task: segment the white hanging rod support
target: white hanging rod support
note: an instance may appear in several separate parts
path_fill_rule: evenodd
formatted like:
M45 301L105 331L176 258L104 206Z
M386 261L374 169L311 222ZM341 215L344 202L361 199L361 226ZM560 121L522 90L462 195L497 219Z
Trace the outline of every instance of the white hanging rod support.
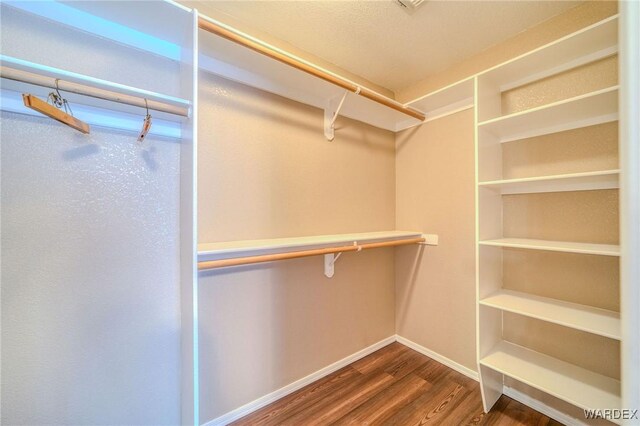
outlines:
M0 76L2 78L49 88L56 88L56 81L60 91L82 95L146 109L145 98L148 104L148 109L185 117L189 116L189 102L177 98L167 97L151 92L77 74L7 57L3 55L1 59ZM130 93L124 93L95 86L112 87ZM17 65L17 67L10 67L6 64ZM159 101L158 98L164 98L165 101ZM38 72L40 68L46 72Z
M339 102L337 102L337 98L330 99L327 103L324 112L324 134L328 141L334 140L335 132L335 122L344 103L349 91L345 90L344 94Z
M427 241L425 237L418 237L399 240L372 243L358 244L355 241L354 245L326 248L305 250L290 252L255 256L251 256L198 262L198 270L205 270L266 262L289 259L346 252L377 248L423 243Z
M334 128L335 124L335 122L344 103L349 92L345 90L345 92L334 113L331 122L331 127Z
M199 28L221 37L297 69L378 103L421 121L425 120L425 115L421 112L398 102L373 90L360 86L352 81L320 67L312 63L240 31L230 26L215 20L207 16L199 14Z

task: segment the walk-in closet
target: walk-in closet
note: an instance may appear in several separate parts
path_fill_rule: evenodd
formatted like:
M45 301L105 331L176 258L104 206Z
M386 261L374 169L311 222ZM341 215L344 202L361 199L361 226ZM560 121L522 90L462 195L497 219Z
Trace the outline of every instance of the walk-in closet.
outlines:
M316 1L58 1L0 1L1 424L9 425L587 425L640 424L640 1L438 1L434 0Z

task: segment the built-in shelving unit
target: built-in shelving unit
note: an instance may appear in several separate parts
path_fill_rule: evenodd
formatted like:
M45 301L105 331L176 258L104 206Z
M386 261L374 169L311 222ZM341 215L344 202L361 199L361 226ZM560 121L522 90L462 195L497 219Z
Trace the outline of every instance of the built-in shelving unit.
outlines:
M489 188L498 191L503 195L549 192L580 191L587 190L610 189L619 188L619 169L609 170L558 175L523 178L479 182L478 185L483 188Z
M620 408L620 380L600 374L605 368L591 370L522 346L515 329L522 334L537 333L533 329L522 330L514 318L520 316L570 329L584 341L600 336L618 342L622 340L620 313L593 306L543 296L547 290L534 293L510 290L517 282L508 282L507 261L511 271L518 267L518 259L534 256L543 263L585 255L615 257L621 256L620 245L588 241L589 229L579 231L586 236L579 241L556 241L527 238L527 235L510 235L504 217L503 204L506 196L526 197L535 193L616 190L620 187L620 170L592 170L562 174L505 179L506 170L511 166L508 148L528 138L529 147L536 143L534 137L602 124L618 120L618 86L607 87L577 96L511 113L503 111L503 92L616 54L618 50L617 36L618 18L613 16L577 32L477 75L475 80L477 171L477 340L479 370L484 407L487 412L502 394L508 378L521 382L579 408ZM579 287L581 283L568 272L558 282L572 283L570 288ZM546 334L538 340L549 340L549 346L563 345L564 341L550 340L558 337ZM548 255L518 252L516 257L514 250L546 251ZM542 274L531 278L544 288ZM535 202L533 198L519 198L525 206ZM587 347L574 349L584 353Z
M620 398L620 381L607 377L558 359L502 340L485 356L479 360L480 365L487 367L572 404L583 409L596 409L604 407L619 409L621 405Z
M530 317L619 340L620 336L620 314L616 312L534 295L526 293L507 290L502 289L481 300L479 304Z

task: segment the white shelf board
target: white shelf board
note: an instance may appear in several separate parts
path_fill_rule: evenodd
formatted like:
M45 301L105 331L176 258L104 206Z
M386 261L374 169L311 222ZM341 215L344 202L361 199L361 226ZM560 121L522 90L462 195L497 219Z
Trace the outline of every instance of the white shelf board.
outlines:
M479 129L486 131L499 138L501 142L506 142L583 127L614 121L618 119L618 86L611 87L539 107L484 121L478 124Z
M470 77L420 97L405 104L418 110L423 111L426 115L426 121L445 116L458 111L474 106L474 78Z
M340 99L346 91L342 88L232 42L202 30L200 30L200 68L204 71L308 105L324 109L332 99ZM388 107L350 92L339 114L377 127L395 132L421 123L421 121ZM322 132L321 125L318 132Z
M534 81L616 54L618 50L618 15L614 15L601 21L499 65L479 74L479 78L488 80L503 91Z
M177 61L181 60L181 46L185 45L189 35L190 14L188 9L168 1L154 2L151 8L147 2L132 1L119 2L115 8L112 2L90 1L54 1L38 2L6 0L3 3L26 12L132 47Z
M616 409L621 408L620 389L620 381L605 376L543 354L505 341L500 341L489 354L480 360L480 364L499 372L583 409L609 408Z
M539 296L508 290L502 289L481 300L479 304L534 318L606 337L621 340L620 314L616 312Z
M619 169L610 170L567 174L525 178L502 180L479 182L479 187L498 190L502 195L532 193L555 192L609 189L619 188Z
M514 248L540 250L598 255L613 256L620 256L620 246L616 245L568 242L518 238L501 238L503 239L484 240L479 242L480 245Z
M303 249L307 250L351 245L355 242L362 243L384 242L412 238L419 238L423 236L421 232L399 231L384 231L377 232L310 236L300 237L254 240L247 240L198 244L198 260L203 261L223 259L234 257L240 257L296 251Z

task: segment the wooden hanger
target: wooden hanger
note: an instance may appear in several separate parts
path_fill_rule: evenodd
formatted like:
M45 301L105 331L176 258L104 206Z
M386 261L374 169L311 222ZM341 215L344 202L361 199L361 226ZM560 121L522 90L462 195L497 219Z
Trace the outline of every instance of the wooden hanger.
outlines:
M24 105L47 116L71 127L85 134L90 134L90 128L88 124L57 108L31 94L23 94Z

